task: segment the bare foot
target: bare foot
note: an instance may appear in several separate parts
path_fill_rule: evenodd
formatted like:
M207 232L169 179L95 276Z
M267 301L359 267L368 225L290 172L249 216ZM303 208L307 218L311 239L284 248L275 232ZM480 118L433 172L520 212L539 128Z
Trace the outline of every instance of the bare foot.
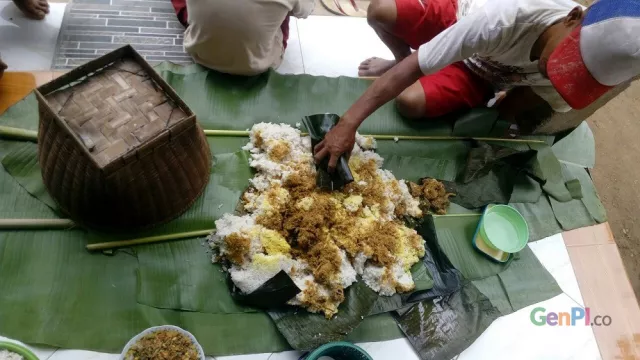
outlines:
M396 64L396 60L387 60L375 57L373 57L366 60L361 63L358 69L359 70L358 75L361 76L380 76L390 69Z
M42 20L49 12L49 5L47 0L13 0L16 6L29 18L37 20Z
M0 58L0 80L3 77L4 73L4 72L8 67Z

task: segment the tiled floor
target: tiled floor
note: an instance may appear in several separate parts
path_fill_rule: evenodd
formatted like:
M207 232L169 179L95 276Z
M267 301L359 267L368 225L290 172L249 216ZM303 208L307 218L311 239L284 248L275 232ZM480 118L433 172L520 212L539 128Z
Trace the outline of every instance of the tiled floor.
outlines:
M66 4L54 3L50 4L50 14L42 21L28 20L11 1L0 1L0 55L11 71L32 70L42 70L50 68L55 49L56 40L59 32Z
M170 61L181 64L192 63L182 47L182 27L176 20L169 2L157 2L158 6L144 0L130 3L145 5L132 8L114 5L108 5L76 3L69 5L68 14L60 34L58 49L53 67L57 69L67 69L84 63L126 43L131 43L149 62ZM281 73L322 75L327 76L348 76L357 77L357 68L361 61L372 56L391 58L392 54L377 37L364 18L312 16L306 19L290 19L290 37L283 61L277 71ZM83 0L90 3L96 0Z
M603 358L628 360L633 359L640 359L640 311L637 300L629 282L617 247L613 239L608 223L592 227L574 230L564 234L565 241L569 255L578 279L578 283L586 305L590 308L592 316L611 316L611 325L606 327L599 326L593 327Z
M184 28L177 20L175 13L170 1L113 0L77 0L68 5L67 12L60 34L53 68L64 69L75 67L112 50L130 43L150 62L170 61L181 64L188 64L192 62L191 58L184 53L182 43Z
M565 233L564 237L557 235L529 245L560 285L565 294L536 305L555 312L570 311L571 307L584 306L592 308L592 314L610 315L614 321L609 328L580 326L564 327L534 326L529 319L531 307L499 319L468 349L461 355L460 359L496 358L517 359L600 359L599 347L604 359L633 359L640 355L640 311L627 280L615 244L606 224ZM292 20L291 40L282 65L277 71L288 73L336 76L342 75L356 76L358 63L370 56L390 57L389 51L383 46L362 18L311 17L303 20ZM418 359L404 338L390 342L362 344L376 359L398 358L413 360ZM84 351L47 349L37 348L37 354L44 360L117 359L116 355L102 354ZM293 352L277 354L263 354L239 357L221 357L225 360L295 360L300 354ZM142 4L136 0L111 0L123 4ZM109 18L92 17L87 19L109 22ZM81 37L64 41L82 43ZM594 330L598 341L598 346L594 340ZM38 77L43 81L47 76L43 75Z
M366 18L341 17L311 16L307 19L301 19L297 22L305 73L313 75L336 76L346 76L357 77L358 65L367 58L375 56L389 59L393 58L391 52L378 38L374 31L369 27Z

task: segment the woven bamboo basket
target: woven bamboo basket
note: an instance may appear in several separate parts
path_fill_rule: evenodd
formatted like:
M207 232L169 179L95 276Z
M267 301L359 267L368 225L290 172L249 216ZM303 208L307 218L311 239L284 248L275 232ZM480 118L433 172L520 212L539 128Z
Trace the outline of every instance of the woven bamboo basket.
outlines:
M205 189L210 175L211 155L204 132L197 123L194 115L174 91L145 61L132 47L126 46L82 66L37 89L40 121L38 137L40 165L45 186L62 210L76 222L85 226L108 231L125 231L150 227L173 219L188 209Z

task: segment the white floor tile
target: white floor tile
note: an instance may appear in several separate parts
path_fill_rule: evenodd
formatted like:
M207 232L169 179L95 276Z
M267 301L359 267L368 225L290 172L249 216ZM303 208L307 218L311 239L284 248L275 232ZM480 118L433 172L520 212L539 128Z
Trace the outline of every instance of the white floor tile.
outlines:
M298 19L298 28L305 73L315 75L321 75L334 77L339 76L346 76L357 77L358 67L361 62L370 57L376 56L383 58L392 59L393 57L390 51L377 36L375 32L369 26L365 18L325 16L310 16L308 19Z
M281 74L304 74L304 69L298 30L298 19L291 17L289 24L289 37L283 59L282 63L275 71Z
M561 233L535 242L529 243L529 245L542 264L551 274L556 280L563 292L580 305L584 307L584 303L572 265L563 239Z
M394 340L379 342L362 343L356 344L365 350L373 359L393 359L414 360L418 360L420 359L414 350L408 339L404 338Z
M13 342L24 346L30 350L41 360L46 360L58 349L52 347L40 346L28 345L18 341L1 336L0 337L0 341Z
M358 343L356 344L366 351L373 359L391 359L414 360L419 360L419 358L406 338L402 338L394 340L377 342ZM287 352L275 353L267 360L299 360L304 353L296 351L288 351ZM245 360L240 358L224 358L218 357L217 360Z
M60 349L51 356L48 360L118 360L121 354L111 354L80 350L66 350Z
M44 20L40 21L27 19L21 11L10 1L0 1L0 56L7 65L9 70L15 71L32 70L49 70L51 66L66 4L62 3L50 3L50 12Z
M499 318L466 350L459 356L458 360L479 360L486 359L490 360L511 359L523 360L532 359L599 359L600 355L592 329L580 323L575 326L535 326L530 319L531 313L534 308L541 307L545 309L545 313L552 312L571 312L571 308L579 306L564 293L549 300L530 306L512 314Z
M215 357L215 360L272 360L273 358L272 354L268 353L265 353L261 354L242 355L232 356L225 356Z

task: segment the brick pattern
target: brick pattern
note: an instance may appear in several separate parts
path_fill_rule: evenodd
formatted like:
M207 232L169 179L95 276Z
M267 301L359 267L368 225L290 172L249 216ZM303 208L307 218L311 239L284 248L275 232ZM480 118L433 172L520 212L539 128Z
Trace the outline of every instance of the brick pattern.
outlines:
M130 44L152 64L164 61L169 61L180 64L192 64L192 60L183 50L183 27L178 21L170 0L147 1L141 0L76 0L67 6L58 41L52 69L70 69L87 62L124 45Z

